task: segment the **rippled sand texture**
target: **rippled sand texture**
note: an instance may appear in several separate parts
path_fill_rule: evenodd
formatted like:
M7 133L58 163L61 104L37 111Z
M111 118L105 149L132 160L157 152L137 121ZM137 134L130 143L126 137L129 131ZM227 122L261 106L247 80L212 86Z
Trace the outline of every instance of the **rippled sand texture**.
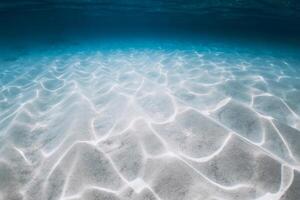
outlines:
M70 54L61 52L42 56L24 56L17 59L1 60L0 127L0 200L79 200L124 200L128 199L139 200L245 200L249 199L270 200L300 200L300 78L299 61L268 56L259 57L251 54L232 51L228 53L213 48L199 51L138 49L80 52Z

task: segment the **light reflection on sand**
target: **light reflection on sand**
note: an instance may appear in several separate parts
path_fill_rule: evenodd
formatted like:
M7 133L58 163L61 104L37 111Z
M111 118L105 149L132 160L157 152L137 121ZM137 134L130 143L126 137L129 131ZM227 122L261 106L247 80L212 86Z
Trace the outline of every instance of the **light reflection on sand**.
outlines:
M272 56L260 57L250 54L241 54L237 51L224 52L222 48L208 48L200 50L128 49L113 50L108 52L94 51L69 53L63 51L57 54L32 57L26 56L14 60L1 61L3 66L0 72L0 199L62 199L69 200L86 199L139 199L176 200L207 199L211 200L228 199L285 199L296 200L300 195L300 119L300 68L293 62Z

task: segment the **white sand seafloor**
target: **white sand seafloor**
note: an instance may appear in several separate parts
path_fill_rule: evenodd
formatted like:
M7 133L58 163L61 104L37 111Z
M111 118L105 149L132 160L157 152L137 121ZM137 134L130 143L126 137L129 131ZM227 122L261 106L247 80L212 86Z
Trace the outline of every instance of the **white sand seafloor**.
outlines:
M0 59L0 200L193 200L300 200L300 63L298 58L262 54L210 46L192 49L135 48L103 50L95 49L72 51L54 48L48 51Z

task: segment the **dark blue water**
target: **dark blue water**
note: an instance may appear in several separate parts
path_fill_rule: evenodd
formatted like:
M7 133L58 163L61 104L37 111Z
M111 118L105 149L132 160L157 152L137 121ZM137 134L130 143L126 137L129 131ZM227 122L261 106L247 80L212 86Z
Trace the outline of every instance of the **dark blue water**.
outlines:
M0 13L1 33L3 39L15 39L25 37L29 39L35 40L39 38L44 39L50 37L54 40L59 40L59 38L68 38L68 36L97 37L104 35L109 36L114 35L119 36L130 35L134 37L145 34L149 35L158 34L158 36L178 35L187 33L194 34L204 34L235 37L258 38L278 40L295 42L299 42L300 20L300 4L295 0L290 1L286 0L281 1L259 0L252 1L242 0L238 1L234 0L224 1L180 1L121 1L115 2L90 0L92 1L48 1L20 1L1 1Z
M15 1L1 0L0 5L0 200L197 200L300 200L300 3L296 0L214 0L192 1L174 0L170 1L152 0L143 1L131 0L110 1L90 0L23 0Z

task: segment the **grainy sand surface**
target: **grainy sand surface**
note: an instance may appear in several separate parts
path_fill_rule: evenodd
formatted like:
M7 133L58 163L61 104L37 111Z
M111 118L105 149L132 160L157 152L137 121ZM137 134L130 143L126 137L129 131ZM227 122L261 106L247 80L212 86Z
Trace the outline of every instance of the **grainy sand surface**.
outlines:
M145 48L113 49L108 51L96 50L70 52L66 49L53 49L49 52L24 55L14 58L5 58L1 59L0 78L0 200L129 200L277 200L300 200L300 69L299 60L287 57L282 57L210 46L193 49L157 49Z

